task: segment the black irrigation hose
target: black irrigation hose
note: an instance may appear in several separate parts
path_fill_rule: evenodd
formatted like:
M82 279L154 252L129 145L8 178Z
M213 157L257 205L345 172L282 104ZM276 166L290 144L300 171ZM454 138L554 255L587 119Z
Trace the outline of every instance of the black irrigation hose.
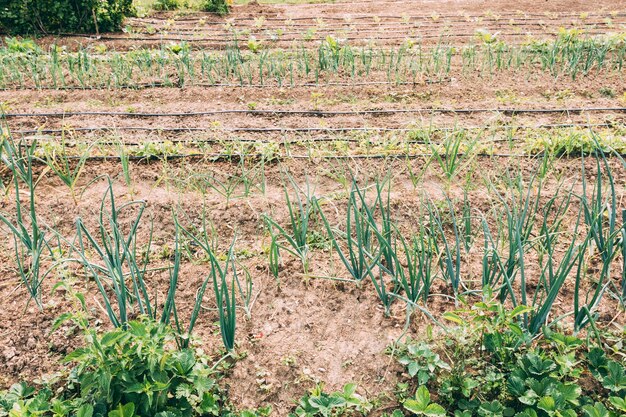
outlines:
M144 156L131 155L123 157L135 161L146 161L180 159L209 159L213 162L222 161L238 161L244 159L265 159L267 163L281 159L297 159L316 160L320 159L329 160L372 159L412 159L432 157L438 155L433 153L420 153L416 154L410 153L380 154L340 155L326 155L322 156L298 155L283 155L271 158L259 153L257 154L233 154L217 153L213 154L195 153L188 154L177 154L158 156L154 155ZM475 153L474 156L479 157L520 158L536 158L542 156L542 153L536 154L487 153ZM67 158L73 160L83 159L89 161L118 161L123 158L117 155L109 155L105 156L91 156L87 157L73 156ZM567 155L572 159L577 159L578 157ZM621 157L626 157L626 154L617 154ZM463 152L456 155L461 156L465 155Z
M456 29L456 27L440 25L428 25L418 24L402 25L394 24L393 26L385 25L373 25L365 22L361 25L349 24L350 25L328 26L324 26L315 32L348 32L353 33L390 31L399 33L398 26L403 28L404 32L411 31L431 31L435 30L446 31L451 31ZM134 35L147 34L153 36L160 34L181 35L189 35L193 34L197 35L231 37L238 35L229 31L206 30L205 28L191 27L176 27L176 30L167 30L149 31L145 25L134 26L135 30L126 36ZM477 25L483 22L464 22L463 26L465 30L469 25L474 24L476 29L480 29L498 31L514 27L520 30L537 30L547 26L543 23L530 23L502 22L497 24ZM241 35L251 35L276 34L272 31L283 29L283 26L261 27L246 26L244 30L242 26L239 29L246 32ZM606 22L584 22L582 26L577 26L577 29L587 30L591 29L610 28ZM293 31L285 32L281 31L279 36L287 36L302 35L302 31ZM290 28L296 27L307 28L311 28L310 24L309 25L290 26ZM619 21L617 22L612 22L612 25L622 25L626 22Z
M327 31L332 30L337 30L354 29L359 32L361 27L372 28L378 30L403 28L410 29L429 29L444 28L449 29L448 24L460 24L464 25L473 24L485 24L489 25L488 27L480 26L486 29L496 29L514 26L522 27L543 27L548 26L544 20L536 19L517 19L513 21L493 20L465 20L461 21L425 22L388 21L384 22L345 22L344 24L316 26L311 26L310 24L268 25L257 26L249 25L245 25L237 26L236 21L232 27L236 30L257 31L251 33L260 33L278 29L283 29L288 26L290 28L313 28ZM177 19L175 28L176 32L165 30L169 33L176 34L180 32L203 32L202 28L199 29L195 23L192 27ZM609 27L609 23L605 20L594 21L590 19L580 20L581 27L591 27L604 26ZM133 30L148 30L153 24L140 23L132 26ZM206 22L201 26L223 26L225 22ZM612 20L611 25L620 25L625 22L618 20ZM214 33L226 36L232 33L226 32L204 32L209 33ZM280 35L288 35L301 33L299 32L284 32ZM163 22L155 23L157 26Z
M5 113L0 118L51 117L49 118L83 116L115 116L141 118L176 117L192 117L233 114L243 114L255 116L277 116L284 117L294 115L316 117L323 117L369 115L417 114L424 113L443 113L462 114L485 113L501 113L509 115L526 113L530 114L535 113L543 114L556 113L613 112L626 112L626 107L593 107L587 108L522 109L506 108L462 108L458 109L442 108L399 109L381 110L339 111L295 110L244 110L240 109L193 112L152 113L132 112L105 112L101 111L71 112L27 113Z
M343 87L371 86L376 85L404 85L417 86L423 84L419 82L401 81L373 81L369 82L337 82L315 83L289 84L280 85L276 84L252 84L230 83L223 84L215 83L192 83L181 86L174 83L165 83L161 82L132 85L128 85L114 86L106 85L87 87L75 86L53 87L49 86L39 87L26 87L0 88L0 91L47 90L72 91L84 90L88 91L95 90L108 90L127 89L136 90L156 88L179 88L192 87L215 88L298 88L338 86ZM436 84L451 81L447 76L444 80L426 80L422 83L429 84Z
M436 13L437 17L442 20L451 18L458 19L451 22L467 22L466 18L473 19L481 19L484 21L500 21L504 19L516 18L528 21L535 20L557 20L575 17L580 18L581 13L561 13L547 14L527 12L520 13L493 13L499 17L484 15L480 15L476 14L472 15ZM433 20L433 14L411 15L370 15L365 15L349 16L349 20L365 20L369 19L374 20L374 17L381 19L389 19L402 21L406 19ZM264 17L264 22L284 22L288 20L294 21L311 21L316 22L321 17L318 15L314 17L293 17L289 18L269 17ZM588 17L625 17L626 13L617 13L613 15L609 13L588 13ZM201 20L206 20L206 16L196 18L184 18L176 19L176 22L197 22ZM346 21L346 17L324 16L320 20L327 21ZM233 22L242 21L255 21L255 17L235 17ZM223 25L228 20L219 20L215 21L206 21L205 24L218 24ZM162 22L166 19L154 19L150 23ZM137 18L133 21L144 21L148 19Z
M228 139L224 140L216 139L173 140L159 139L142 140L141 142L132 142L127 141L119 142L96 142L100 145L106 146L119 145L121 143L126 146L133 146L140 147L146 144L162 144L168 142L176 144L198 145L201 144L230 144L234 143L239 144L275 144L280 146L291 145L295 145L301 143L324 143L333 142L360 143L358 139L345 138L317 137L318 138L294 139L287 140L249 139ZM442 142L436 142L420 140L407 140L402 142L402 145L427 145L440 146L445 144ZM496 139L479 142L483 144L521 141L521 138L512 138L510 139ZM39 143L54 142L51 140L45 140L37 139L33 141L25 141L29 146L36 142ZM371 141L370 145L381 145L385 143L381 141ZM73 142L76 144L90 144L94 142Z
M625 123L620 121L612 123L566 123L531 125L512 125L441 127L390 128L382 127L338 127L332 128L312 127L290 128L249 128L243 127L229 128L177 127L147 127L143 126L99 127L81 127L61 129L42 129L10 130L12 134L24 135L33 134L50 134L80 132L93 132L108 131L114 133L118 131L137 131L185 133L199 132L224 133L308 133L315 132L334 133L357 132L401 132L426 131L430 132L470 130L521 130L542 129L575 128L620 127L626 127Z

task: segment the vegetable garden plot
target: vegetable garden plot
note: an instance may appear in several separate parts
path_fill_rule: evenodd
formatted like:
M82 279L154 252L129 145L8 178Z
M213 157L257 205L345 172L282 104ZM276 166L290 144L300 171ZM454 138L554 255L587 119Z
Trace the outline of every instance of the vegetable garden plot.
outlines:
M426 12L404 2L233 6L230 16L219 17L185 9L129 20L128 32L99 37L8 39L0 52L2 126L0 134L0 258L2 266L0 313L0 416L296 416L610 417L623 415L626 396L624 337L626 293L626 151L623 16L616 2L606 0L595 11L551 1L538 13L536 4L495 3L491 12L468 0L453 12L436 3ZM239 37L225 49L208 47L199 38L216 38L224 47L235 33ZM316 28L309 40L286 41L312 26ZM522 40L517 30L556 34ZM271 42L272 33L285 26L281 41ZM370 46L366 38L378 33L379 43ZM424 41L405 39L411 30ZM132 37L151 39L146 47Z

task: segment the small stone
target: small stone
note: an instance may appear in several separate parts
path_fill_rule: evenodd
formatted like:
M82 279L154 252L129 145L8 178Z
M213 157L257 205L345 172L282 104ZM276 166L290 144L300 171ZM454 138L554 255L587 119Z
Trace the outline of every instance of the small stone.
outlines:
M16 352L15 348L11 347L7 347L3 352L3 355L6 361L8 361L14 357L16 356Z

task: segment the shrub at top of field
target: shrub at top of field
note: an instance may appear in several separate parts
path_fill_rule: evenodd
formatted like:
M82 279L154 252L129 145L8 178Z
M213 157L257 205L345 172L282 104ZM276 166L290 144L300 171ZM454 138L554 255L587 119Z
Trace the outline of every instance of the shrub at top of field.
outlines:
M229 7L231 3L232 5L232 0L205 0L202 2L201 9L204 11L218 14L219 15L225 15L229 13Z
M124 17L134 14L132 0L25 0L21 1L7 0L0 0L0 32L12 34L53 33L68 32L107 32L120 30Z

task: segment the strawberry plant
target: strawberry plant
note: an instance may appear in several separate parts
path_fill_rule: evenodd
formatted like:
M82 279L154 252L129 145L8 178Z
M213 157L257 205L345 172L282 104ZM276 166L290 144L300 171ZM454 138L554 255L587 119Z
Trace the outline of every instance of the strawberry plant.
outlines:
M58 378L38 390L24 383L15 384L7 392L0 392L0 416L22 417L33 416L51 417L60 416L93 417L139 417L238 416L230 407L226 394L217 384L221 375L215 366L211 366L209 358L189 348L178 349L175 342L175 335L169 326L147 319L128 322L127 329L118 328L100 335L93 329L85 329L85 347L75 350L66 357L65 362L76 366L63 378ZM267 410L253 411L248 410L240 414L247 417L267 414Z
M460 326L446 330L445 340L436 339L430 344L410 339L395 347L393 353L400 364L404 365L411 379L419 388L415 398L407 403L406 396L398 397L399 402L414 415L437 415L426 410L431 401L424 392L432 392L445 414L457 417L501 417L508 416L531 417L574 417L583 415L587 417L610 417L622 415L626 406L626 367L619 357L611 356L598 347L588 346L580 338L544 328L541 336L532 341L518 324L518 317L528 310L520 305L510 312L500 304L495 308L486 302L482 302L465 311L447 314L446 318ZM446 358L445 366L437 366L439 355ZM394 411L393 417L404 415Z
M356 393L357 388L356 384L351 383L345 385L342 391L328 393L324 392L322 385L316 386L313 390L302 397L298 402L296 409L288 416L293 417L320 417L343 416L355 413L358 415L366 415L371 408L371 404L367 400Z
M437 375L438 371L443 370L451 370L450 366L444 361L440 357L437 353L433 352L427 344L422 342L412 343L410 339L405 345L400 345L400 350L398 362L406 367L410 377L417 377L418 384L423 385L427 383Z
M431 398L428 389L424 386L420 386L417 390L414 398L411 398L404 401L403 406L405 409L418 416L434 417L447 415L445 409L439 404L431 402Z

